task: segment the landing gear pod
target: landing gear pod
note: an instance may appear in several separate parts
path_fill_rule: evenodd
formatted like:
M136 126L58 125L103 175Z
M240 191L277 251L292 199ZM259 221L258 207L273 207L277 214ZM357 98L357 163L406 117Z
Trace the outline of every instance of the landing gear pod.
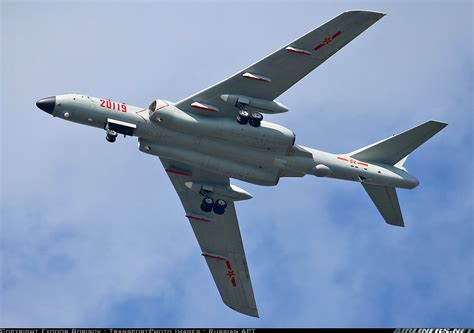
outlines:
M279 102L273 100L269 100L252 97L239 95L228 94L224 94L220 96L223 101L230 104L235 106L239 104L244 104L251 112L253 108L254 110L259 112L273 114L288 112L288 108Z

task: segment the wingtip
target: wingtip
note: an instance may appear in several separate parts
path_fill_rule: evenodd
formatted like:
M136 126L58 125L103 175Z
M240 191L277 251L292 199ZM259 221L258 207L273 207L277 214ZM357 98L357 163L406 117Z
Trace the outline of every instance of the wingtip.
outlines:
M397 227L402 228L406 227L405 226L404 220L402 215L398 218L387 218L383 216L384 219L387 224Z
M244 308L238 308L234 306L231 305L224 300L223 300L225 305L226 305L233 310L242 314L253 317L258 318L259 318L258 310L255 308L246 307Z
M376 17L379 19L386 15L386 13L379 12L367 10L357 9L353 10L351 10L344 12L347 13L352 13L356 14L361 13L372 15Z
M258 310L256 309L254 309L254 315L253 316L257 318L261 318L259 316Z
M439 130L441 130L445 128L445 127L449 125L448 124L444 122L436 120L430 120L425 123L430 123L437 126L438 128L439 126Z
M431 121L436 123L438 124L443 128L449 125L447 124L449 123L446 123L441 121L435 120L431 120Z
M404 221L402 220L403 221L387 222L387 224L400 228L405 228Z
M255 311L252 311L247 313L241 312L242 313L251 317L258 318L260 318L257 310L255 308Z
M250 309L243 311L238 310L234 309L235 310L243 314L256 318L260 318L258 312L258 310L256 309Z

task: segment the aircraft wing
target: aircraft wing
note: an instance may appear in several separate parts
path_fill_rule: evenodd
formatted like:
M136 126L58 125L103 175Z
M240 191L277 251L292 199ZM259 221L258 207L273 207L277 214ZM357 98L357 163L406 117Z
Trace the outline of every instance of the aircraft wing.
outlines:
M316 29L299 38L259 61L228 78L181 101L174 105L184 111L205 113L209 115L234 116L238 110L233 105L223 101L221 95L231 94L250 97L272 101L321 64L386 14L367 11L349 11L343 13ZM244 41L238 40L238 44L242 44L242 50L249 52Z
M170 179L178 194L201 249L223 301L229 307L237 311L250 316L258 317L258 313L252 287L234 204L233 202L226 200L228 205L223 215L218 215L214 213L205 213L200 208L203 197L197 192L193 191L184 184L188 182L202 183L216 186L220 185L229 186L229 178L175 161L161 158L162 163Z

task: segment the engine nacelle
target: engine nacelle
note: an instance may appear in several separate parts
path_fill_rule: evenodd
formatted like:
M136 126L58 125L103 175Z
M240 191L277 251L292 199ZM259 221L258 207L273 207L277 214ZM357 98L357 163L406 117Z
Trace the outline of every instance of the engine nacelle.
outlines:
M152 142L139 138L139 150L145 153L161 157L180 161L186 164L192 165L205 170L212 170L212 172L255 184L266 186L272 186L277 184L279 179L278 173L271 170L258 168L249 164L247 165L227 159L201 153L191 150L186 150L181 147L175 147L168 144L163 145L158 143ZM244 199L245 194L241 189L239 200ZM229 193L226 194L232 198L235 194L233 196Z
M229 186L215 185L207 185L202 183L196 182L185 182L185 186L194 192L201 193L202 189L210 190L214 195L226 197L234 201L247 200L252 198L251 194L237 186L232 184L227 185Z
M293 132L286 128L275 124L262 121L261 126L257 128L250 126L243 126L237 123L235 119L231 117L207 116L191 113L184 112L167 101L161 100L154 100L149 107L149 117L151 121L158 125L174 131L199 136L217 138L231 142L235 142L259 148L269 149L279 151L285 151L292 146L295 140L295 136Z
M277 101L257 98L239 95L228 94L224 94L220 96L222 100L234 106L239 103L246 106L251 111L258 111L258 112L274 114L287 112L288 108L281 103Z

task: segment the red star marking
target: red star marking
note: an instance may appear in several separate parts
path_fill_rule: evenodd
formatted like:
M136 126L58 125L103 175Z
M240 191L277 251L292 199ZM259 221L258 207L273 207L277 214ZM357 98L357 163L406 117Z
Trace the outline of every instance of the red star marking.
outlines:
M235 288L237 286L235 276L234 270L233 272L232 267L229 261L227 259L226 264L227 270L228 270L226 275L229 276L230 281L233 287Z
M342 33L343 32L339 31L337 32L331 36L325 37L322 42L315 47L314 50L318 50L324 46L329 44L330 43L336 38L342 34Z
M227 274L225 275L229 276L230 281L233 287L235 288L237 286L235 276L234 270L233 272L232 267L230 261L227 260L226 263L227 270Z

